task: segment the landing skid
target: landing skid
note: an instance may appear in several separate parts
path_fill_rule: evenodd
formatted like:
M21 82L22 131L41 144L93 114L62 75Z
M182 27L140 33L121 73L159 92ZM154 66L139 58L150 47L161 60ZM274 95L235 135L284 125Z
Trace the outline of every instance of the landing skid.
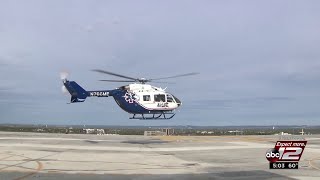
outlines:
M133 114L133 116L128 119L148 120L167 120L173 118L175 115L175 113L161 112L162 113L146 114ZM169 116L166 116L167 115Z

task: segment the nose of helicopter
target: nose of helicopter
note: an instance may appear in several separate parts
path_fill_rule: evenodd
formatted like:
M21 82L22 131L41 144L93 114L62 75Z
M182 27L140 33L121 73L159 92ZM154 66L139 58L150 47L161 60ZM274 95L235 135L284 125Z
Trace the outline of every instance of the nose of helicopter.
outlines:
M179 107L182 103L177 97L173 96L178 106Z

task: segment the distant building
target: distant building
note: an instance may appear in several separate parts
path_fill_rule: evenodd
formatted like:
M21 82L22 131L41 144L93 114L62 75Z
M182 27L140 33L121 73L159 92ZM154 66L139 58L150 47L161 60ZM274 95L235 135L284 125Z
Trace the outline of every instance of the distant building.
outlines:
M170 135L174 135L174 129L170 128L166 128L162 129L162 133L163 131L165 134L165 135L169 136Z
M97 135L104 135L105 133L104 129L97 129L96 132L97 130Z
M88 129L83 129L83 132L86 134L94 134L95 130L96 129L92 129L86 128Z
M44 129L43 128L39 128L35 131L40 132L44 132Z
M290 134L285 132L281 132L276 134L274 135L292 135Z
M105 134L105 130L103 129L92 129L86 128L88 129L83 129L83 132L86 134L91 134L104 135Z
M66 134L73 133L73 129L74 128L70 127L66 129L65 132Z
M144 131L144 136L169 136L174 134L174 129L172 128L163 128L163 129L155 131Z
M214 131L198 131L195 133L199 134L203 134L202 135L208 134L210 135L214 134Z
M233 131L229 131L227 132L233 134L234 133L236 135L242 134L241 135L243 134L243 131L235 130L231 130Z
M144 136L162 136L166 135L165 132L159 131L144 131Z

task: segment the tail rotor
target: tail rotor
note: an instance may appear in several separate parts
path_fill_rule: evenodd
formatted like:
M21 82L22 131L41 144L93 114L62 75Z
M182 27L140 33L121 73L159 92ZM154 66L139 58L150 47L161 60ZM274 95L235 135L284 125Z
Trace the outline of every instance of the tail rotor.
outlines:
M62 79L63 85L61 89L64 94L70 94L71 96L70 104L71 103L82 102L86 101L85 100L88 96L88 92L79 85L74 81L71 81L67 80L67 78L69 74L66 72L62 72L61 71L60 76L61 81Z
M65 72L60 72L60 79L65 82L66 81L68 76L69 76L69 73L64 71Z
M65 84L67 82L67 78L69 75L69 73L65 71L61 71L63 72L60 72L60 78L63 82L63 84ZM62 93L66 95L70 94L69 93L66 87L64 86L66 85L63 85L61 88Z

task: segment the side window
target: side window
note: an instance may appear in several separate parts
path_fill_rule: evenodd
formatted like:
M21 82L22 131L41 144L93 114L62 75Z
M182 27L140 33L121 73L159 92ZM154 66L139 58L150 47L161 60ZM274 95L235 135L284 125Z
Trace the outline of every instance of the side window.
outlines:
M157 102L165 102L165 95L163 94L157 94L159 95L154 95L154 101Z
M150 101L151 99L150 100L150 95L144 95L143 97L143 101Z

